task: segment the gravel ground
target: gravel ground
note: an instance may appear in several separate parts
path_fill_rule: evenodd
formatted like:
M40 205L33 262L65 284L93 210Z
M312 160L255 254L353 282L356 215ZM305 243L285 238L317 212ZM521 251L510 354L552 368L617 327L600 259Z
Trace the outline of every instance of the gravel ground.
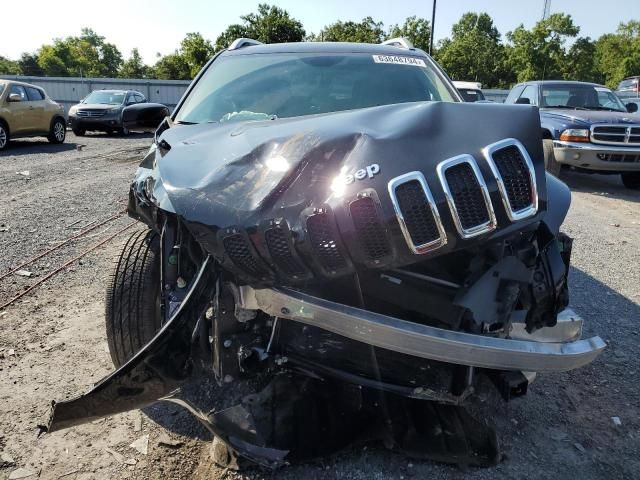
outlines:
M571 306L587 320L586 335L599 334L610 346L594 364L573 372L539 376L526 397L506 404L488 399L482 407L497 429L505 459L493 469L464 469L404 458L371 444L311 463L294 465L273 474L259 470L228 473L212 466L208 454L210 439L188 414L176 407L158 406L117 416L53 434L38 436L38 425L46 421L49 402L84 391L113 368L107 351L103 322L105 282L125 234L93 252L0 313L0 480L31 472L29 479L157 478L238 479L271 478L285 479L310 478L384 479L388 478L479 479L581 478L585 480L638 478L640 467L640 346L640 194L623 189L618 178L567 173L563 176L574 192L573 204L564 229L575 239L571 275ZM57 147L40 140L17 140L0 158L0 274L61 241L124 209L128 184L151 137L140 135L124 138L97 135L77 138L70 133L66 144ZM34 283L62 263L128 225L131 220L123 216L92 231L87 238L72 243L26 268L33 277L11 276L0 281L0 305ZM129 444L148 439L148 453L144 455ZM180 444L167 448L167 437ZM616 427L610 417L619 417L622 424Z

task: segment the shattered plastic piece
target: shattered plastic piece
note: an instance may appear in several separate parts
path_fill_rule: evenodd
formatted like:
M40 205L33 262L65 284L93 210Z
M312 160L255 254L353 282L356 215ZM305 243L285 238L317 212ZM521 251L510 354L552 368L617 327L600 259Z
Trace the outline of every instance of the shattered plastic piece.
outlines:
M19 270L14 273L17 275L26 277L30 277L32 276L32 272L25 270Z
M17 480L27 478L37 474L36 473L36 472L27 468L19 468L11 472L8 478L10 480Z
M26 176L24 177L28 177L30 176L30 172L29 170L26 170L22 171L16 172L17 175Z
M15 461L11 455L7 452L6 451L2 451L1 453L0 451L0 467L9 467L15 465Z
M171 448L177 448L181 447L184 443L183 441L171 439L168 435L163 433L158 439L158 445Z
M139 411L135 412L134 423L134 432L140 432L142 428L142 416L141 414Z
M115 458L117 462L122 463L124 463L125 460L123 455L116 451L112 449L107 447L106 449L105 447L105 451L109 453Z
M148 451L149 435L147 434L148 435L144 435L129 445L132 449L133 448L143 455L147 455Z
M614 425L616 426L620 426L622 425L622 421L621 421L620 417L614 416L615 417L611 417L611 419Z

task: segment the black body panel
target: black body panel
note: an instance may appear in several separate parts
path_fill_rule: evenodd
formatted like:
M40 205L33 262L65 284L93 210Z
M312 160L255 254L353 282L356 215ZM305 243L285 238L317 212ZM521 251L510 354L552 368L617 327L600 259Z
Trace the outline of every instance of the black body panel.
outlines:
M176 125L162 132L153 162L142 162L153 169L141 168L132 188L130 212L139 218L151 216L142 211L152 202L165 211L174 212L188 224L199 242L225 266L246 282L262 285L308 281L311 276L323 280L350 273L360 267L387 268L407 265L463 248L468 248L508 235L542 219L546 210L546 186L537 110L500 105L430 102L403 104L280 120L224 124ZM498 227L491 232L465 239L458 234L436 168L441 161L463 154L472 154L487 186ZM388 181L409 172L422 172L432 194L446 234L446 244L425 254L413 254L403 235L388 190ZM506 138L515 138L523 144L533 161L538 197L538 212L531 217L513 222L507 216L495 179L482 151L485 146ZM282 275L291 264L289 257L279 264L265 241L265 222L283 225L292 241L291 256L302 262L299 275ZM369 217L364 222L352 219L353 211L364 211ZM365 197L373 199L364 208L354 208L354 202ZM236 258L231 257L225 245L234 244ZM363 238L372 233L379 238Z

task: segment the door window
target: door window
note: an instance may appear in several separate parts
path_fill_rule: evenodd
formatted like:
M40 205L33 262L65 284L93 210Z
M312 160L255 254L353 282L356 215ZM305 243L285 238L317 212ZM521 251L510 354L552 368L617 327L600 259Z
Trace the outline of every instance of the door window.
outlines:
M39 101L44 100L44 96L42 92L38 89L31 87L26 87L27 94L30 101Z
M533 85L528 85L524 90L520 96L519 99L521 99L525 98L529 99L529 103L532 105L537 105L538 101L537 100L537 87Z
M516 99L517 99L524 88L524 86L520 85L519 86L515 86L508 95L506 99L505 98L505 103L515 103Z
M20 85L12 85L9 94L18 94L22 97L22 101L28 101L28 99L26 91L24 87Z

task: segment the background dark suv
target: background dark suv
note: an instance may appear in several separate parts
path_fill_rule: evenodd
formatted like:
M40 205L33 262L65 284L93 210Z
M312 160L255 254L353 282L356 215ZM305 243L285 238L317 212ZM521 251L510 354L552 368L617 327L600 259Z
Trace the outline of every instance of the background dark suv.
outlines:
M110 133L117 131L124 135L129 135L129 129L123 124L123 111L126 107L143 103L147 103L146 97L138 91L126 90L98 90L91 93L77 105L73 106L69 111L69 124L76 135L81 136L88 131L99 131Z

